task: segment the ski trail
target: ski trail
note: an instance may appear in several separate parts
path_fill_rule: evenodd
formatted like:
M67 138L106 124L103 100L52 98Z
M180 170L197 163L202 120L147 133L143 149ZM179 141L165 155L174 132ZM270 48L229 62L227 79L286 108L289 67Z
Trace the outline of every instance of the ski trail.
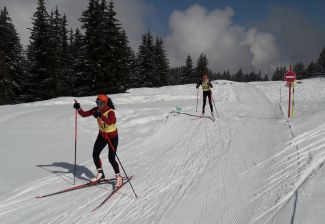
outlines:
M245 102L245 97L238 93L247 90L245 85L233 85L230 91L237 91L237 98L238 102L231 103L232 111L225 116L223 111L227 108L220 111L221 116L215 123L205 120L191 121L184 116L170 117L165 127L162 127L156 137L151 138L146 144L150 142L158 142L158 139L168 139L163 148L153 144L151 149L158 152L155 157L149 159L154 160L158 158L164 163L150 164L145 178L137 180L138 187L144 190L139 194L144 196L131 203L127 204L120 216L138 223L191 223L248 223L261 212L260 207L264 202L257 198L250 200L264 184L263 181L273 174L271 170L264 171L260 170L253 175L248 171L246 175L242 174L243 170L249 170L256 165L276 153L269 150L280 143L272 141L268 144L261 144L271 133L275 132L279 135L285 134L281 139L283 143L287 140L289 135L285 125L274 124L274 120L278 120L277 116L279 113L277 105L271 103L254 88L249 93L249 98L259 99L262 107L266 107L259 114L255 113L253 117L241 117L241 115L251 113L250 102ZM247 137L247 141L244 145L239 139ZM183 133L180 139L172 133ZM274 117L274 119L263 119L261 125L261 117ZM268 202L268 207L272 206L275 199ZM124 222L115 218L116 224ZM254 122L254 116L260 121ZM150 175L158 171L159 175ZM143 149L149 146L142 146ZM120 202L115 206L119 207ZM133 211L135 206L137 210Z
M121 125L125 130L122 135L126 144L119 148L119 156L129 175L135 175L132 183L139 197L135 198L131 189L127 185L91 216L90 212L112 189L91 188L38 200L32 198L39 194L54 191L68 185L65 181L56 176L39 180L22 187L0 204L0 218L6 220L7 224L16 223L112 223L116 224L135 223L149 224L154 223L168 224L179 223L227 224L236 223L276 223L275 216L292 204L290 200L291 190L290 183L299 184L296 180L311 172L311 167L317 167L325 155L320 151L325 143L321 139L324 130L320 128L309 135L299 136L289 144L290 134L277 104L273 103L258 89L248 84L235 83L217 86L213 90L219 115L215 122L205 119L191 120L190 116L170 116L166 123L165 116L176 103L163 101L174 94L152 96L152 93L130 97L118 98L122 102L142 102L142 105L131 105L140 110L138 115L135 109L121 109ZM183 113L194 114L193 99L187 96L189 100L181 102L190 104L183 107ZM293 146L299 144L299 159ZM133 135L135 140L128 140L125 134ZM299 166L301 175L292 171ZM315 136L313 142L306 142L311 136ZM149 102L146 108L141 108L145 102ZM59 116L52 121L64 119ZM17 211L20 216L13 216Z

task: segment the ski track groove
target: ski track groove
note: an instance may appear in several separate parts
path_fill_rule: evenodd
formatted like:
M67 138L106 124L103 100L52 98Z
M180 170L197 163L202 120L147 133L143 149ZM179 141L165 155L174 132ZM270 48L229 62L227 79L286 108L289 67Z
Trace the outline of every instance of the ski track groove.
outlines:
M174 199L165 210L165 211L160 217L158 222L162 222L166 214L167 214L171 211L174 211L177 207L181 201L187 191L188 187L200 181L200 178L196 178L196 180L195 181L195 177L200 177L200 174L202 169L201 167L200 172L191 175L188 175L189 171L186 175L184 172L181 176L184 181L185 177L190 180L186 184L185 180L183 183L174 194L176 195L172 198ZM199 163L203 161L204 154L201 153L202 149L202 148L198 150L194 151L194 155L189 153L192 151L190 150L191 142L186 146L188 154L181 164L179 165L182 166L176 169L177 170L182 170L186 171L188 170L192 170L191 167L197 167L196 163ZM198 130L199 127L203 125L201 119L198 125L190 139L192 140L196 138L192 138ZM205 137L202 143L206 143L207 139ZM189 138L185 138L184 143ZM197 159L200 158L200 160ZM195 148L197 147L192 147ZM198 156L201 155L200 157ZM179 195L180 192L180 197Z
M208 205L208 201L209 197L212 179L210 179L208 184L207 185L207 191L204 204L202 206L201 212L199 216L199 223L206 223L206 221L205 217L207 214ZM205 128L205 136L209 136L206 138L210 139L214 139L215 141L212 143L215 143L216 140L215 139L217 138L211 138L211 137L207 128ZM209 162L207 166L208 170L210 167L210 160L206 160L209 161ZM207 150L214 150L209 148L208 148ZM212 171L213 174L216 172ZM212 146L216 144L212 144L211 144ZM214 176L216 175L211 175Z
M162 176L157 178L164 179L165 181L159 181L159 179L153 180L146 185L151 187L146 189L148 193L149 192L153 190L153 188L155 188L159 189L159 186L157 186L154 184L152 183L156 182L158 185L162 182L165 182L166 180L166 177ZM146 210L145 211L145 213L150 214L151 210L155 210L156 207L160 207L163 206L164 202L163 204L159 203L158 204L158 205L153 208L149 208L145 209L145 205L143 208L142 206L142 211ZM194 138L192 137L196 134L197 128L195 128L193 133L190 132L190 137L185 139L188 139L193 140ZM154 170L157 168L154 166L150 169ZM167 212L166 211L159 216L164 217L163 216L163 214ZM177 145L181 145L183 144L182 142ZM178 154L177 153L175 157L177 158ZM188 143L190 146L191 142L191 141ZM143 192L143 194L148 194L145 192ZM164 188L162 192L164 192L165 189ZM167 189L171 189L169 188L171 187L167 188ZM181 152L178 153L182 154ZM174 202L176 200L175 198ZM147 222L150 223L150 222L151 221ZM185 140L183 141L186 142ZM173 189L172 185L171 186ZM173 203L168 203L171 204ZM182 165L181 163L180 165ZM171 170L170 172L172 172ZM172 182L171 184L173 184ZM159 215L159 213L157 214ZM153 216L152 218L154 218Z
M201 221L205 222L205 218L204 218L203 214L206 215L207 210L208 198L209 194L210 184L212 180L210 178L209 183L208 185L207 183L207 191L205 199L205 203L203 203L200 214L199 215L199 223L201 223ZM211 144L213 147L214 140L212 144L210 140L209 142L210 136L210 135L207 127L204 128L205 143L207 144L206 151L209 152L206 155L207 158L210 154L209 153L210 152L214 149L212 149L210 147ZM208 163L205 167L205 170L208 169L210 164L208 159ZM209 126L208 125L206 122L205 125L205 126Z

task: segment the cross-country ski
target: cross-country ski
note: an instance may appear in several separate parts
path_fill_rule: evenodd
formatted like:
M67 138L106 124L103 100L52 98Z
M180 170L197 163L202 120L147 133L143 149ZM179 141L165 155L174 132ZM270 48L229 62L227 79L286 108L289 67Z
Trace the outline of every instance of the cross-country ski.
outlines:
M134 177L132 176L130 176L128 180L127 178L127 180L123 182L123 184L115 188L112 192L108 194L104 200L95 208L91 211L94 212L101 207L115 194L126 184Z
M43 198L56 195L73 191L81 189L86 188L93 186L108 184L111 183L109 184L115 185L115 178L110 178L112 179L104 179L96 182L90 181L88 183L72 186L74 187L67 188L63 190L58 191L53 193L36 196L36 198Z

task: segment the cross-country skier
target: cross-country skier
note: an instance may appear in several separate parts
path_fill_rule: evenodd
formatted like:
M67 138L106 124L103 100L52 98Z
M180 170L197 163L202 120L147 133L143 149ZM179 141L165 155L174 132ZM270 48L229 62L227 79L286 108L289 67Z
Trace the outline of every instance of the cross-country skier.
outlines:
M206 99L208 96L210 108L212 116L213 116L213 110L212 99L212 95L211 88L214 88L209 80L207 73L202 76L202 79L197 83L196 88L198 89L201 84L202 86L203 94L203 98L202 115L206 114L205 113Z
M118 142L118 131L116 125L115 107L111 99L107 96L103 94L99 94L96 100L97 106L87 111L82 110L79 103L75 102L73 106L79 112L77 113L83 117L87 117L93 115L97 120L99 128L99 132L93 149L93 155L92 153L94 163L97 169L97 173L96 177L91 180L97 182L103 180L105 177L102 167L102 163L100 159L100 153L108 143L109 152L108 157L109 161L113 168L115 173L116 183L115 187L120 187L123 183L123 179L120 173L119 165L115 159Z

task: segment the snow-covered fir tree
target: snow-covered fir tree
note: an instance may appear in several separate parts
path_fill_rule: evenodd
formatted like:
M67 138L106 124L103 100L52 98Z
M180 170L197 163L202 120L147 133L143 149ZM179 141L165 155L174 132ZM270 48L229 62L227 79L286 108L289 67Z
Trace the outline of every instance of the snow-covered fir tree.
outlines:
M307 67L305 73L305 78L309 78L313 76L314 74L318 72L317 69L318 65L317 67L317 62L316 64L313 60Z
M200 79L204 73L205 74L208 73L209 69L208 68L208 61L206 55L203 53L201 53L198 59L197 63L196 72L197 72L196 77L196 81Z
M142 43L139 47L137 58L137 71L135 77L136 86L139 87L143 86L148 87L158 87L166 85L169 83L169 62L168 62L166 50L164 49L164 45L163 41L160 37L156 37L155 40L150 31L143 35L142 39Z
M153 79L155 75L156 70L155 69L154 45L154 41L151 32L146 32L142 37L142 43L139 47L137 58L138 60L138 73L135 78L137 87L149 87L153 86Z
M157 87L163 86L167 85L167 78L169 67L169 63L167 57L166 50L164 49L164 45L163 41L160 37L156 37L155 41L154 50L155 67L156 73L154 77L153 78L153 85Z
M286 66L281 66L280 68L278 67L276 68L276 72L275 70L272 77L272 81L275 81L284 80L284 75L287 71L287 70Z
M51 19L46 9L44 0L38 0L36 11L32 17L33 23L32 21L33 26L31 29L30 44L27 49L28 75L28 83L26 83L28 87L28 94L31 100L37 100L48 99L56 96L57 85L56 81L55 72L55 64L56 66L55 54L53 46L53 39L51 27Z
M24 62L23 52L18 35L9 15L8 11L5 6L0 12L0 90L0 104L10 104L15 103L20 101L22 97L20 96L22 93L21 85L24 78L24 70L23 66Z
M325 47L324 47L321 52L319 57L318 60L319 69L323 76L324 75L325 77Z
M242 69L239 69L237 73L234 75L234 79L236 79L233 81L241 82L245 81L244 78L244 74Z
M301 62L298 63L293 66L293 70L296 74L296 78L299 79L304 79L306 75L305 74L305 67L303 63Z
M53 72L52 76L56 83L56 95L58 96L67 95L71 95L71 84L69 81L69 74L70 76L69 69L70 65L68 47L68 41L67 20L65 14L62 18L57 6L55 11L51 13L50 26L50 30L52 38L50 44L50 49L52 60Z
M86 95L91 92L91 88L89 83L92 83L92 77L86 74L86 67L84 62L86 61L86 55L84 47L84 37L81 33L79 29L78 28L74 31L76 32L70 31L69 44L69 50L71 59L70 70L71 68L71 73L69 76L69 82L72 83L73 89L73 94L77 96L81 96Z
M114 9L114 4L112 0L107 4L106 0L99 1L97 0L90 0L89 2L88 9L83 12L81 17L82 27L85 31L84 43L85 55L84 61L86 68L84 75L87 76L86 80L90 80L91 92L95 94L99 92L113 93L126 91L127 87L127 83L129 79L130 71L130 67L131 49L128 45L127 37L121 26L120 22L116 17L116 13Z
M195 74L193 63L193 61L190 55L188 54L186 58L185 65L185 67L183 69L183 76L182 83L186 84L188 83L192 83L197 81L196 77L194 76Z

